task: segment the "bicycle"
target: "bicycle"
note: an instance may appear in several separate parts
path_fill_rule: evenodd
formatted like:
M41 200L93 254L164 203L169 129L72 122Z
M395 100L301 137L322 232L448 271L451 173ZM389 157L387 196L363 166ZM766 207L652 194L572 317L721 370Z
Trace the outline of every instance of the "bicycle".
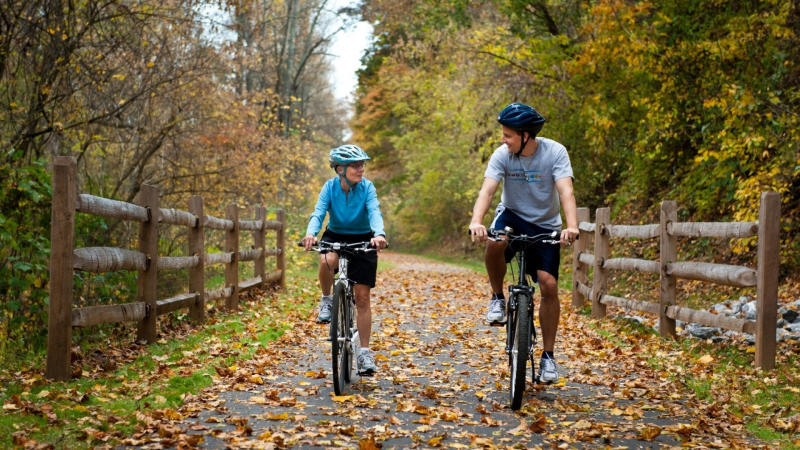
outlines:
M560 244L557 231L530 236L526 235L515 235L509 226L503 230L488 229L489 239L496 241L506 240L509 246L514 242L519 242L523 244L515 256L519 273L517 283L509 286L509 298L507 304L506 327L506 344L505 351L509 358L510 378L510 401L512 410L518 410L521 406L525 385L525 376L527 360L531 361L532 382L536 382L535 363L532 351L536 341L536 333L534 325L533 298L535 287L527 280L525 254L529 246L538 243L556 245ZM513 266L509 262L513 279Z
M338 273L333 285L333 296L330 327L330 333L332 364L332 373L335 395L341 395L345 387L352 380L352 366L354 355L358 355L360 345L358 331L354 323L355 299L353 291L353 281L348 278L348 257L358 253L368 253L377 251L369 242L343 243L320 241L311 249L322 254L332 252L339 254Z

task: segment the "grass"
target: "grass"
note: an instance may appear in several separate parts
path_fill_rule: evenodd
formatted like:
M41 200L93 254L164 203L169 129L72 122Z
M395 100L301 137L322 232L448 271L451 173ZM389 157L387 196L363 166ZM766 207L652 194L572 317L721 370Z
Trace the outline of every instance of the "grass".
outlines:
M800 437L797 432L782 431L775 424L776 419L789 423L787 419L800 414L800 373L797 369L800 365L800 343L779 343L778 356L775 370L764 372L753 367L754 355L753 348L744 344L719 344L687 338L678 340L658 340L659 345L667 346L667 353L682 355L677 358L648 358L651 367L675 374L673 378L683 384L699 399L711 402L722 399L729 412L741 418L752 435L778 448L800 448ZM654 336L656 331L633 320L618 319L593 322L592 326L598 334L611 341L618 347L629 348L641 341L637 338ZM696 361L707 355L713 357L713 362L706 366L698 365Z
M32 355L29 361L20 361L20 367L40 367L32 370L2 374L3 385L0 395L4 408L0 418L0 448L23 447L28 439L62 448L87 448L130 436L141 422L137 413L148 414L158 411L178 410L186 394L196 393L213 383L217 367L228 367L240 360L252 358L258 350L283 334L291 325L287 319L292 313L307 314L315 303L316 291L303 287L317 284L308 272L290 273L293 286L282 292L266 295L267 301L243 302L240 312L213 311L204 327L191 325L182 314L161 321L161 338L155 343L141 347L131 343L136 333L122 326L109 342L97 340L84 346L80 351L84 356L80 362L83 376L64 382L50 382L42 378L42 355ZM114 366L108 370L101 369L103 362Z

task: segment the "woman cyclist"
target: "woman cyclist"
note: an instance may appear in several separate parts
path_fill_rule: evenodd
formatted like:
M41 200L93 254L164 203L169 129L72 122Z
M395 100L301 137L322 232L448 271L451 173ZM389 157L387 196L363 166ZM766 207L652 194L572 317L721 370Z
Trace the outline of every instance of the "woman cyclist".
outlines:
M302 243L308 252L317 241L316 235L320 232L326 213L330 215L328 225L320 240L330 242L351 243L368 241L379 250L386 247L384 225L374 184L364 177L365 163L371 158L357 145L343 145L331 150L329 154L329 163L337 175L323 185L314 210L310 218ZM360 343L360 350L357 359L357 370L360 375L371 375L377 370L373 353L369 348L371 325L370 290L375 286L377 267L377 253L349 255L349 276L354 282L353 288L357 310L356 321ZM331 290L335 271L338 267L338 255L332 252L320 255L319 277L322 294L317 321L321 323L330 323L332 301Z

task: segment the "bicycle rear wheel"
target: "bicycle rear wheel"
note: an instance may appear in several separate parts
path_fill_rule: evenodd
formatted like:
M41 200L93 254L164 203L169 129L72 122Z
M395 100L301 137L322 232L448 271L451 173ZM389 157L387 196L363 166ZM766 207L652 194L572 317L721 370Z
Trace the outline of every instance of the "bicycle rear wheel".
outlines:
M334 285L330 327L331 347L332 373L335 395L341 395L346 385L350 378L351 361L352 359L349 355L347 334L349 333L348 312L349 306L344 283L338 282Z
M512 342L510 359L511 364L510 371L510 392L511 408L516 411L520 408L525 387L526 369L526 364L529 357L530 329L530 321L529 310L530 302L525 294L516 295L516 310L514 328L514 333Z

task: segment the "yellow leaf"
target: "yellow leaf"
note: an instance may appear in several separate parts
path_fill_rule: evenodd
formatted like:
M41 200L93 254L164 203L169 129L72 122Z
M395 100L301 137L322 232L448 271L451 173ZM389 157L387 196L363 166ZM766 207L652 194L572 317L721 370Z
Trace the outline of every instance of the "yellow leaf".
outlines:
M111 77L120 81L123 81L125 79L125 75L123 74L116 74Z
M648 426L640 430L639 437L644 440L650 441L654 439L661 434L661 428L656 426Z
M446 433L442 435L438 436L432 438L427 441L428 446L436 447L441 446L441 441L446 437Z
M702 364L707 365L713 362L715 360L714 359L711 355L707 354L706 354L697 361Z
M288 420L289 418L288 414L289 413L285 412L284 413L273 415L269 415L267 418L270 420Z
M337 396L335 395L331 398L336 402L344 402L351 401L354 397L353 395Z

